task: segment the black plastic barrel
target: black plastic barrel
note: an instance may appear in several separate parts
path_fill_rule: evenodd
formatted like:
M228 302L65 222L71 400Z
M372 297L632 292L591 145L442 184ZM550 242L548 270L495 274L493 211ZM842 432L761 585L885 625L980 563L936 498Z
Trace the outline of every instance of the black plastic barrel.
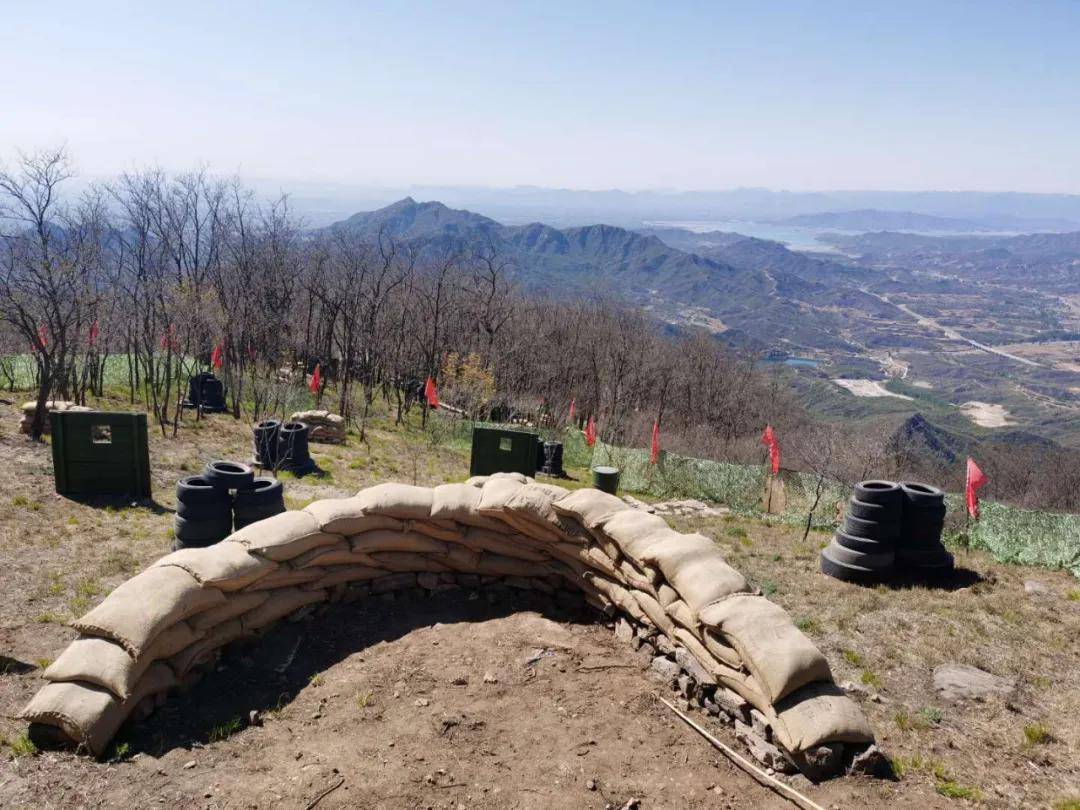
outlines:
M613 495L617 493L619 481L619 471L617 468L608 466L598 466L592 468L593 480L593 484L595 488Z
M542 468L542 472L548 475L562 477L566 475L563 466L563 443L551 441L543 444L543 454L544 460Z
M296 474L302 474L314 470L314 463L309 454L309 426L300 422L287 422L281 425L279 432L278 455L279 465L285 469Z

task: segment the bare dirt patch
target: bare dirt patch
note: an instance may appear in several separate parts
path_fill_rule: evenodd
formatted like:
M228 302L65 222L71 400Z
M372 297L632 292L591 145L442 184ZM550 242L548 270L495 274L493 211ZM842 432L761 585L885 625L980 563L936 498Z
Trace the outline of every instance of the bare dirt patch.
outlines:
M991 428L1003 427L1013 424L1009 419L1009 412L1004 406L976 401L969 401L961 404L958 409L973 422L979 426Z
M912 397L890 391L884 387L883 382L866 379L834 379L833 382L856 396L869 398L890 397L906 400L912 400Z

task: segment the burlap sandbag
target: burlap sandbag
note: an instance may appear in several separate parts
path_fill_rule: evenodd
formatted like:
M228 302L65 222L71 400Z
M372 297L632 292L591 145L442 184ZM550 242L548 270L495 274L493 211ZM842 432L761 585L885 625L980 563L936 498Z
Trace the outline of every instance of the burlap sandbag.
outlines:
M106 689L92 684L75 682L49 683L38 692L22 712L21 718L30 722L57 727L75 743L85 746L95 757L102 757L110 741L136 705L146 697L172 688L177 682L171 669L163 663L153 663L136 684L126 700L120 701Z
M655 542L651 542L646 548L639 550L638 557L640 564L652 566L660 570L669 583L674 585L672 574L678 571L688 559L694 558L702 552L715 551L716 547L712 540L700 534L684 534L672 531L657 533Z
M675 533L662 517L633 508L614 512L597 526L596 531L619 547L622 553L640 566L646 565L640 555L663 536Z
M269 597L269 591L246 591L242 593L230 594L224 604L192 616L188 622L195 631L202 634L210 631L219 624L240 616L264 603ZM157 644L157 639L151 646L152 650ZM179 650L174 652L162 657L169 657Z
M648 593L638 590L629 591L638 603L641 609L650 619L657 628L670 638L674 638L675 624L660 604Z
M547 573L546 564L513 558L490 552L485 552L480 555L475 572L484 575L507 576L520 576L527 577L536 576Z
M334 544L317 547L295 557L289 561L288 565L295 569L300 569L322 565L324 560L338 559L343 555L349 555L351 551L351 544L347 538L340 538Z
M167 555L154 563L154 567L174 566L189 572L201 585L215 587L225 592L240 590L274 571L278 564L272 561L250 553L243 546L233 543L218 543L204 548L184 548Z
M526 539L478 528L470 527L461 539L461 543L474 551L481 552L487 551L509 557L536 562L543 562L549 560L551 556L540 551Z
M615 580L622 581L622 576L615 562L600 548L594 545L587 548L581 558L586 564L603 572L605 576Z
M516 525L525 526L521 529L532 536L539 536L543 539L559 540L564 532L560 524L561 516L553 509L552 504L566 495L568 491L564 488L552 484L532 483L524 486L514 492L505 505L506 516L513 518Z
M633 566L628 560L624 558L618 563L618 569L621 579L626 582L628 586L652 594L655 598L656 594L656 590L653 579L644 575Z
M370 566L392 572L448 572L453 570L442 561L443 553L437 557L424 554L409 552L394 552L375 552L366 555Z
M657 599L665 609L674 602L681 600L677 591L665 582L660 582L657 587Z
M479 489L486 483L490 476L482 475L469 477L465 482L466 485Z
M689 608L683 600L678 599L665 606L665 610L672 619L679 625L695 633L700 630L700 625L694 613Z
M775 715L771 718L775 738L789 752L802 752L828 742L841 742L862 744L874 742L874 734L865 716L857 704L832 682L816 682L804 686L786 697L774 706Z
M714 547L698 552L689 552L675 560L667 557L661 567L665 577L678 592L681 598L695 614L708 605L737 593L750 591L744 576L727 564L719 550Z
M476 573L481 553L462 545L450 544L447 554L439 558L439 562L455 572L470 574Z
M481 487L481 499L477 508L481 515L502 521L506 510L506 505L516 492L526 484L511 478L502 478L493 476Z
M309 589L314 590L327 589L351 582L371 580L386 576L388 571L363 565L336 565L327 567L323 576L311 583L300 586L305 590Z
M698 615L701 621L716 632L718 636L737 650L746 668L752 673L768 699L774 703L803 686L814 681L831 681L832 677L827 660L810 640L795 627L786 611L761 595L739 594L704 608Z
M306 506L303 511L315 517L322 531L334 534L349 535L378 529L403 530L403 522L390 516L364 513L364 504L354 496L349 498L338 498L317 500Z
M704 645L689 631L681 627L675 627L673 635L676 642L684 647L697 661L705 671L710 679L705 682L711 685L715 685L717 681L716 673L723 663L712 656Z
M310 566L300 569L282 566L283 567L253 584L248 590L256 592L263 591L275 591L279 589L297 586L312 582L322 577L325 573L325 569L319 566Z
M205 662L210 654L221 647L244 636L245 632L242 619L238 617L229 620L218 625L202 639L170 658L167 663L178 678L182 678L195 667Z
M419 520L407 521L405 527L406 532L417 533L439 540L448 541L453 541L461 537L466 528L452 521L430 519L432 520Z
M319 520L310 513L303 511L287 511L249 525L227 537L227 542L237 543L252 553L277 562L287 561L315 548L332 545L343 539L339 535L322 531Z
M586 573L583 580L599 592L610 602L618 608L640 622L647 625L652 626L653 624L630 591L620 585L594 573Z
M447 543L419 533L413 532L372 531L350 536L349 541L351 550L356 553L366 553L392 551L422 553L445 554L448 550Z
M143 652L141 657L151 661L166 659L203 636L205 631L195 629L194 624L196 620L203 615L206 611L196 614L186 621L180 621L160 632Z
M138 658L159 633L182 619L224 603L225 595L216 588L202 587L191 574L179 567L150 567L123 583L110 593L104 601L84 616L72 622L72 626L85 635L108 638L122 645L133 657Z
M600 524L618 512L632 508L616 496L594 489L579 489L570 493L551 504L557 513L575 518L587 529L594 532Z
M464 526L472 526L497 531L506 531L506 525L501 521L480 514L478 510L481 497L481 484L474 486L467 483L439 485L433 488L431 518L437 520L448 520Z
M706 628L701 634L700 639L708 651L717 659L727 665L735 669L744 669L742 660L737 650L721 641L712 631Z
M257 630L276 621L306 605L325 600L327 594L325 590L306 590L296 587L280 588L272 593L267 601L240 617L243 631Z
M125 649L110 640L92 637L81 637L72 642L53 663L46 668L42 676L46 680L52 682L81 681L103 687L122 701L130 696L138 680L153 661L145 656L138 661L130 656Z
M431 515L433 494L430 488L398 483L384 483L360 491L354 497L361 505L364 514L386 516L403 520L428 520Z

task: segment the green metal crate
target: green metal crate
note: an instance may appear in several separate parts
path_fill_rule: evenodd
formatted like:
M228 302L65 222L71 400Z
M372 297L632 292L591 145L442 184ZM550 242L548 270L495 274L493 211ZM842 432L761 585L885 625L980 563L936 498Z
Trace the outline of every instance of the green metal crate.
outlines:
M472 445L470 467L470 475L489 475L496 472L517 472L530 476L536 475L537 465L538 433L494 428L474 427L472 435Z
M55 484L57 493L65 495L127 494L137 497L150 498L151 486L148 446L147 420L145 414L99 412L52 412L50 416Z

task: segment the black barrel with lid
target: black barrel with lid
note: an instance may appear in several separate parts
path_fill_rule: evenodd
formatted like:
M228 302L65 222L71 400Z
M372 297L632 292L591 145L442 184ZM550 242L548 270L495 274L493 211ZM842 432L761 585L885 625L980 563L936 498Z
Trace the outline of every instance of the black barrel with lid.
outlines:
M597 466L592 468L593 484L595 488L613 495L617 493L619 481L619 470L611 466Z

